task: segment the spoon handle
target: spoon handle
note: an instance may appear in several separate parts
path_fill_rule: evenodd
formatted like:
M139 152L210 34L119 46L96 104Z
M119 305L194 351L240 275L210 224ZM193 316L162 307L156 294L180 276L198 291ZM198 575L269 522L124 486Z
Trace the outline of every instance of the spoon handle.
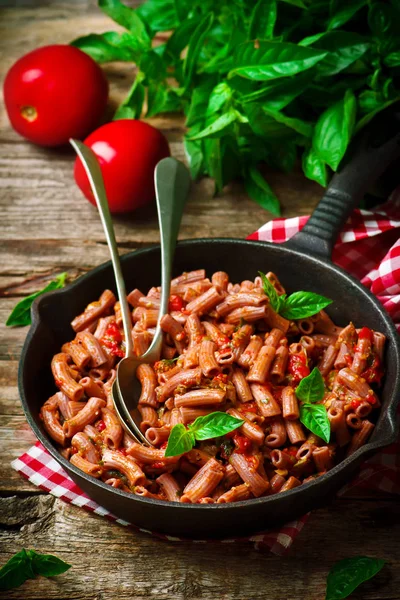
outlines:
M122 273L119 255L111 216L101 171L97 158L91 149L78 140L70 139L71 144L82 162L89 180L92 191L94 195L109 249L116 282L117 292L121 308L125 341L125 356L132 356L133 346L131 336L131 321L130 312L128 304L125 284Z
M156 196L160 233L161 255L161 281L162 289L161 296L160 317L168 312L168 306L173 257L184 207L190 186L190 177L189 172L183 164L172 157L168 157L160 161L157 165L155 171L155 182Z

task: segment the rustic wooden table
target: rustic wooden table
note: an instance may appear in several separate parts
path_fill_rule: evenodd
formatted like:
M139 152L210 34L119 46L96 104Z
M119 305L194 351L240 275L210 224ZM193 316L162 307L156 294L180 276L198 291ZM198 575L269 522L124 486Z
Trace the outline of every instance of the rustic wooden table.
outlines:
M3 598L104 600L154 598L168 600L198 599L257 600L323 600L326 576L333 563L340 558L363 554L387 559L388 564L374 580L366 584L351 597L368 600L400 600L400 507L397 498L379 495L335 500L330 507L315 511L286 558L256 552L250 544L215 544L167 543L143 534L135 533L49 496L24 480L10 468L10 462L36 441L22 414L16 384L18 359L27 329L6 329L4 323L11 309L20 298L40 288L57 273L67 270L71 280L108 259L108 252L97 213L81 196L72 178L73 154L67 150L45 150L27 143L13 132L1 106L0 115L0 236L1 241L0 320L1 335L0 358L0 523L0 565L23 547L56 554L73 565L72 569L56 579L28 581L22 588L3 594ZM0 13L1 79L14 61L30 49L49 43L66 43L77 35L108 30L112 23L96 8L94 0L2 0ZM232 236L244 237L272 217L248 199L239 185L230 186L221 197L213 198L211 181L204 180L194 185L181 229L181 238ZM270 179L282 202L284 217L309 213L316 204L321 189L296 173L290 176L271 173ZM124 252L158 241L155 210L145 210L133 217L115 219L120 252ZM182 119L164 117L151 121L167 135L174 157L183 158ZM111 97L114 103L125 93L132 78L132 67L125 65L108 65L104 68L111 82Z

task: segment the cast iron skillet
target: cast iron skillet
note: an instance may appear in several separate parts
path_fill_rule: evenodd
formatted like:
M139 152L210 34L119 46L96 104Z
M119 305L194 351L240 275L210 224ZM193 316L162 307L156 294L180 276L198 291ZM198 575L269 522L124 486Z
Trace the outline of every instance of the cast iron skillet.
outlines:
M234 282L254 278L259 270L276 272L289 293L298 290L311 290L329 297L334 301L328 312L337 324L346 325L351 319L357 327L366 325L387 335L386 374L382 395L383 404L373 435L367 444L323 476L286 493L231 504L195 505L157 501L122 492L94 479L73 466L59 454L43 429L39 416L40 406L55 390L50 369L51 358L65 342L74 336L69 322L106 288L115 289L111 263L103 264L64 289L44 295L35 302L32 312L32 324L22 352L19 371L19 388L26 417L36 436L79 486L94 500L120 517L145 529L166 534L202 539L245 535L284 523L316 507L328 502L343 485L350 480L361 463L379 449L393 442L396 437L395 415L400 393L400 346L398 336L391 320L379 303L358 281L330 261L332 247L340 229L353 208L373 181L381 174L389 163L400 156L400 109L375 119L373 124L357 142L357 151L336 176L305 228L286 244L280 245L236 239L202 239L178 243L174 264L175 274L203 267L209 275L216 270L227 271ZM139 288L145 290L160 282L160 250L158 246L130 253L121 258L127 289Z

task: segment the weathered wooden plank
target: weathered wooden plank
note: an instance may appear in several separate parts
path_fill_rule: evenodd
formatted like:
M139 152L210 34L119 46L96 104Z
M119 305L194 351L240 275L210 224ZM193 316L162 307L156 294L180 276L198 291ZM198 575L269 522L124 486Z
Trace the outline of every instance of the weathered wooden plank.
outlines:
M26 421L24 416L8 416L0 415L0 454L1 458L0 465L0 493L10 493L10 491L40 493L39 489L29 483L11 468L10 462L18 457L36 442L36 438Z
M22 410L20 405L17 384L18 361L14 361L0 360L0 415L22 415Z
M76 239L82 243L88 239L104 240L104 234L95 208L83 198L72 177L72 163L65 165L61 160L48 164L46 159L31 168L29 159L12 163L3 169L0 156L0 216L3 232L3 240L18 239ZM213 198L213 182L207 178L193 185L183 218L180 235L180 239L206 237L244 237L271 219L271 214L262 209L245 195L240 184L230 184L223 195ZM319 199L319 186L307 183L299 171L289 176L272 172L268 178L282 200L283 212L286 216L309 213ZM114 217L117 239L121 242L157 242L159 238L155 207L151 205L128 215ZM23 178L27 168L31 171L29 181Z
M147 535L134 532L48 497L2 499L2 521L7 528L1 534L2 541L0 561L3 562L23 546L55 554L72 564L72 568L62 576L51 580L40 579L28 582L18 590L8 592L7 598L41 599L46 598L92 600L111 598L143 600L147 598L161 598L165 600L241 600L249 598L253 600L301 600L321 600L324 596L326 576L333 563L340 558L362 554L384 558L389 563L376 578L362 587L353 597L365 600L398 600L399 574L395 566L400 557L400 506L395 502L360 503L340 501L329 509L317 511L296 542L288 556L284 558L259 554L248 544L201 544L164 542ZM393 531L391 536L386 535L389 523Z

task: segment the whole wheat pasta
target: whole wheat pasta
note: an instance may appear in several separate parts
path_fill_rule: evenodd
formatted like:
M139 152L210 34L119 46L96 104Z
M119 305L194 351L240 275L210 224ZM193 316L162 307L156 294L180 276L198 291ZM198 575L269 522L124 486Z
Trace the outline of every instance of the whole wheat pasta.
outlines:
M263 339L259 336L255 335L251 337L251 338L248 344L241 355L237 360L238 364L243 368L250 368L255 361L260 351L263 346Z
M51 363L56 388L41 409L43 428L74 466L122 491L157 500L205 504L241 501L289 490L326 472L346 455L350 455L369 440L381 402L377 393L382 378L385 335L367 328L356 329L352 323L338 327L324 311L310 317L290 321L274 310L258 276L240 282L230 281L228 273L221 271L212 274L199 269L178 276L172 281L169 312L161 318L163 334L161 358L153 364L140 364L136 373L141 386L139 402L140 426L150 446L141 445L124 432L113 407L112 386L116 376L116 364L124 354L124 337L119 304L108 289L73 321L76 337L67 341ZM217 410L244 421L239 428L223 436L196 442L192 450L179 456L166 457L165 452L172 429L177 424L190 425ZM326 390L321 407L325 408L330 427L329 445L300 423L301 403L296 394L298 383L315 368L319 368ZM160 306L161 288L155 285L146 293L136 288L127 296L133 310L131 333L135 355L144 354L153 339ZM266 275L279 295L286 292L273 272Z
M98 301L96 301L88 305L83 313L78 316L72 321L71 325L75 332L79 332L86 328L101 317L106 315L109 310L114 306L116 299L113 293L109 290L105 290L101 295Z
M245 375L242 370L238 368L234 368L232 374L232 381L235 387L236 391L238 397L241 402L248 402L253 400L253 396L251 391L249 385Z
M261 348L254 362L253 363L247 376L247 380L250 382L260 383L264 383L267 379L270 368L275 356L276 351L274 346L270 346L266 345Z

